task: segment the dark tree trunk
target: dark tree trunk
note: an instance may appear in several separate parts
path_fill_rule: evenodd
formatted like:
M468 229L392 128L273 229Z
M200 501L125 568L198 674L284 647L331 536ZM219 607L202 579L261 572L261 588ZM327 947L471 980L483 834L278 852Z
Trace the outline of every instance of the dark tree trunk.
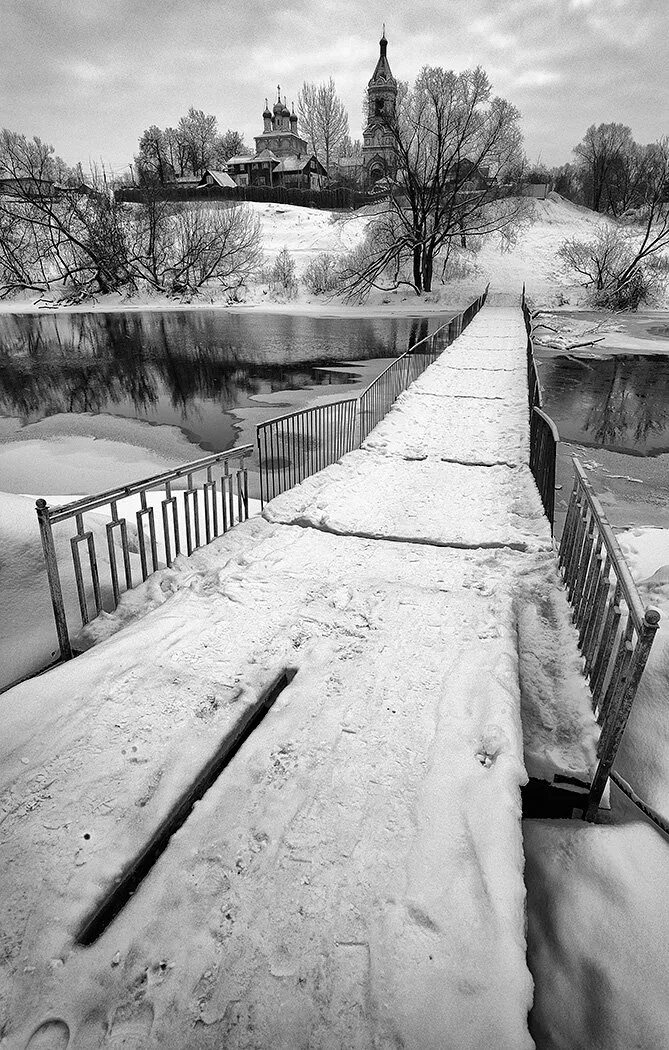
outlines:
M421 263L421 245L415 245L413 249L413 278L417 293L420 293L423 289Z
M423 289L427 292L431 292L431 287L433 275L433 252L431 248L425 248L423 254L423 265L422 269L423 283Z

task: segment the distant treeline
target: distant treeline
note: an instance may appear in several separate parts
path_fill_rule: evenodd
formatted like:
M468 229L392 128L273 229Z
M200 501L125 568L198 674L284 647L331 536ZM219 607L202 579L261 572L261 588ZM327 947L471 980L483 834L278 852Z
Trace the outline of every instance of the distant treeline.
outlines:
M174 201L227 200L285 204L326 210L355 209L378 201L381 195L373 194L342 187L314 190L279 187L250 186L231 188L214 186L201 187L167 184L150 186L150 194L155 199ZM116 202L142 203L146 201L148 191L138 187L121 187L115 191Z

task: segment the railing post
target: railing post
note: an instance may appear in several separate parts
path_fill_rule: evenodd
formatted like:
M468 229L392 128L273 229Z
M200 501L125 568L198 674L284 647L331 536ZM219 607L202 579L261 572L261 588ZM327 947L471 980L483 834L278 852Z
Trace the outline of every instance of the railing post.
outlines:
M44 499L37 499L36 507L47 574L60 652L63 659L72 659L73 654L68 631L62 589L58 567L52 527L49 514L49 509Z
M633 661L615 717L603 730L603 741L598 766L591 786L584 818L589 821L595 820L600 802L624 733L639 682L647 661L654 637L659 625L660 615L658 611L649 607L645 612L643 623L634 652Z
M260 429L257 428L256 436L257 438L258 459L259 471L259 484L260 494L261 510L264 506L264 497L263 474L263 466L260 433Z

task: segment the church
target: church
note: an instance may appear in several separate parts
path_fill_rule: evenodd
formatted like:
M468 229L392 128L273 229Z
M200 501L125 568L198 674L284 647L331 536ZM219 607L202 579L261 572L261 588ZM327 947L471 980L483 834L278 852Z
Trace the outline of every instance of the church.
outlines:
M309 148L308 141L300 136L294 105L290 111L278 85L277 99L270 111L267 98L263 115L263 132L255 137L255 155L233 156L227 162L227 173L238 187L253 185L317 190L323 188L330 175ZM395 157L390 126L395 114L397 83L392 74L387 56L387 41L384 27L379 46L379 58L367 88L367 122L363 132L362 155L340 159L336 167L369 188L383 179L392 179L395 173Z
M271 111L266 98L263 114L263 133L255 137L256 153L252 156L234 156L227 161L227 171L238 187L249 185L319 190L327 180L327 172L319 160L309 151L307 141L298 134L298 118L294 111L288 110L285 98L281 99L280 85L277 89L277 99Z

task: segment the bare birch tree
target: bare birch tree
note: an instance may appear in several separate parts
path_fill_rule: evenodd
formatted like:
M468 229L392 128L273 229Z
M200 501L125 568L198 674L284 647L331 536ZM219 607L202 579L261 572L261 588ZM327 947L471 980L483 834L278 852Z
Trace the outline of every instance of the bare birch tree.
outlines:
M337 95L334 81L331 76L328 82L317 85L305 82L298 96L298 113L302 132L307 139L312 150L328 171L349 136L348 116L345 107Z

